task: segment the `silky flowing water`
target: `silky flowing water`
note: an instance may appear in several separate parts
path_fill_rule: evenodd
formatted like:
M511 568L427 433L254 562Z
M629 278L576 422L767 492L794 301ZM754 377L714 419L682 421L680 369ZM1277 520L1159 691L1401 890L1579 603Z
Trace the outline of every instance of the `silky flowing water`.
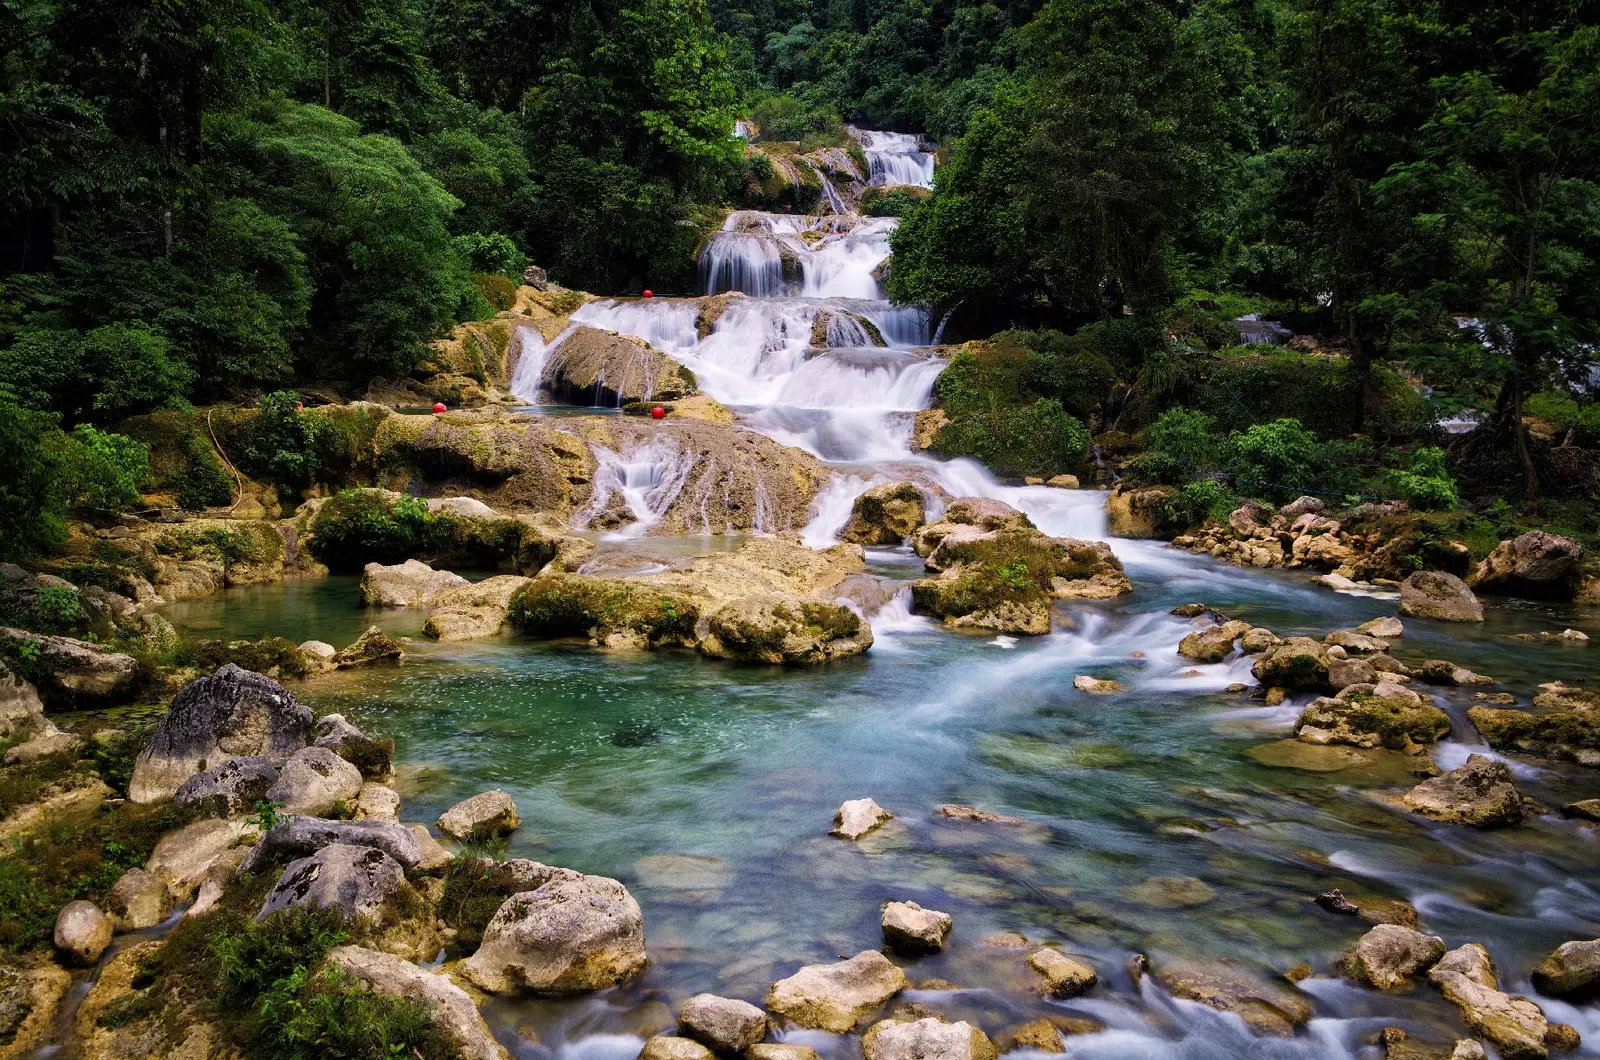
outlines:
M1507 989L1528 993L1527 972L1556 943L1600 935L1600 837L1594 827L1542 812L1517 829L1485 832L1420 822L1382 801L1416 782L1405 755L1309 747L1289 738L1307 695L1270 709L1225 687L1250 680L1246 658L1193 667L1175 648L1193 624L1167 611L1196 600L1283 634L1321 634L1394 612L1394 600L1333 593L1292 572L1240 570L1148 542L1113 540L1137 590L1115 602L1058 605L1058 630L1037 639L952 634L909 612L904 588L922 566L907 549L869 549L869 566L888 581L869 616L878 641L865 657L812 668L742 667L685 653L603 654L584 645L505 638L441 645L415 639L404 665L333 675L295 690L310 705L396 736L404 819L430 821L456 800L495 786L514 795L524 820L505 852L622 879L643 907L650 965L634 982L590 997L489 1002L489 1022L516 1056L633 1060L644 1036L670 1028L678 1002L702 989L759 1002L771 983L800 967L881 946L880 904L905 899L953 914L956 926L943 954L904 962L911 981L945 980L961 989L913 990L902 999L998 1033L1044 1013L1090 1016L1108 1029L1064 1039L1075 1058L1376 1057L1369 1040L1388 1024L1443 1043L1466 1031L1431 987L1387 996L1332 977L1333 962L1369 925L1319 910L1312 897L1336 886L1355 900L1400 899L1415 905L1428 932L1489 946ZM872 277L889 225L875 223L811 246L805 290L735 301L709 338L697 337L690 302L591 302L578 319L644 337L691 366L707 391L737 409L745 423L828 460L837 484L819 499L806 542L829 544L866 483L906 476L953 496L979 493L1009 500L1050 533L1104 537L1101 492L1002 487L974 464L941 464L908 451L909 416L927 403L938 364L926 350L927 324L883 303ZM1524 705L1542 680L1582 681L1595 673L1591 647L1511 640L1510 634L1576 627L1600 638L1594 610L1489 600L1481 626L1410 621L1391 653L1409 665L1441 656L1493 676ZM169 612L192 630L347 642L372 620L401 635L417 631L420 614L362 611L353 578L234 590ZM1253 1035L1238 1017L1170 997L1149 977L1136 986L1124 962L1146 952L1157 972L1180 959L1237 958L1270 975L1309 961L1316 1017L1291 1040ZM1055 1003L1037 996L1019 950L992 941L1004 931L1089 956L1103 981L1088 997ZM1512 761L1523 789L1545 807L1596 794L1594 771L1521 759ZM809 348L816 313L849 311L874 323L890 347ZM1486 749L1464 717L1473 690L1428 689L1455 725L1433 756L1446 769ZM897 818L857 844L826 835L840 802L865 795ZM1551 1019L1577 1025L1590 1055L1600 1054L1600 1010L1539 999ZM951 821L934 810L953 801L1025 819L1021 825ZM633 541L670 557L733 547L727 538ZM860 1056L854 1037L788 1032L831 1058ZM1128 691L1102 698L1073 690L1075 674L1116 678ZM882 171L910 172L904 141Z

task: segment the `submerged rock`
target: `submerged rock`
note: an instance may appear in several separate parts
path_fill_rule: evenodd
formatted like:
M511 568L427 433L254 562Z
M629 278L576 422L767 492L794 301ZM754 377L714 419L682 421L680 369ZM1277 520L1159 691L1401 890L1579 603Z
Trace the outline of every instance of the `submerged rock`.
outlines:
M936 952L941 949L953 925L953 918L947 913L923 908L917 902L887 902L882 910L881 925L885 940L890 948L905 954L919 954Z
M997 1053L995 1046L983 1031L965 1022L948 1023L941 1019L930 1017L913 1021L887 1020L875 1024L863 1035L861 1046L865 1060L995 1060Z
M1411 812L1443 822L1481 827L1497 827L1520 824L1523 814L1524 798L1505 764L1479 754L1472 754L1465 764L1440 776L1423 781L1404 795L1401 804Z
M1382 990L1394 990L1410 985L1411 977L1430 968L1444 956L1446 947L1442 939L1436 936L1426 936L1414 930L1397 925L1380 924L1362 936L1344 962L1344 971L1351 978Z
M460 966L463 974L481 989L498 994L529 992L571 993L597 990L623 983L646 965L646 951L639 905L620 882L604 877L563 875L507 899L486 926L480 948Z
M921 489L911 482L899 481L872 486L855 498L850 518L840 535L841 540L863 545L899 545L906 541L923 521L925 512L924 499Z
M496 1041L471 997L447 976L428 971L398 957L353 945L341 945L328 952L328 963L353 979L361 987L375 994L406 999L421 1004L430 1014L434 1025L453 1046L459 1060L506 1060L509 1054Z
M1482 606L1466 583L1455 576L1442 571L1417 571L1407 577L1400 587L1401 596L1398 609L1401 616L1456 622L1476 622L1484 620Z
M1296 1027L1308 1022L1315 1011L1310 998L1283 979L1266 977L1243 963L1225 958L1207 960L1193 959L1168 962L1155 977L1173 996L1202 1003L1218 1010L1237 1013L1254 1031L1284 1037L1292 1036Z
M1050 997L1069 998L1076 997L1086 992L1098 982L1098 976L1093 967L1083 961L1065 954L1057 950L1046 947L1035 951L1027 959L1028 965L1041 977L1043 992Z
M864 951L853 958L833 964L804 966L793 975L774 984L766 999L767 1008L803 1028L826 1030L836 1034L846 1034L909 984L903 972L878 951Z
M679 1013L679 1029L683 1035L726 1055L736 1056L762 1040L766 1033L768 1022L764 1011L747 1002L702 992L685 1002Z
M409 559L400 564L386 566L376 563L369 563L365 566L360 586L362 602L367 606L380 607L417 607L430 605L441 595L468 585L467 579L447 570L438 570L416 559Z
M879 827L885 822L893 818L894 814L879 806L871 797L845 801L836 813L834 820L835 826L829 834L852 840L858 839Z
M1087 675L1074 675L1073 685L1076 690L1091 695L1113 695L1125 691L1125 687L1121 683L1114 680L1097 678Z

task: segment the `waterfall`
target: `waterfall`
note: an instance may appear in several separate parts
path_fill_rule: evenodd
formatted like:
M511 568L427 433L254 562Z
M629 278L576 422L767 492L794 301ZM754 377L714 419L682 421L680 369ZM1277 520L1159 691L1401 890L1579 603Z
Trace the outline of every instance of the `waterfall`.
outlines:
M695 464L693 453L684 453L670 438L658 437L645 444L626 446L620 454L596 442L590 445L597 462L589 508L577 521L580 528L585 528L617 499L622 500L633 520L616 532L605 535L609 539L628 539L642 536L660 520L681 492Z
M818 165L808 160L808 164L820 181L822 190L822 200L827 204L829 211L835 214L845 214L847 210L846 204L829 177Z
M934 154L921 149L919 138L913 135L878 131L852 130L868 160L869 168L869 183L873 185L909 185L932 188L935 162Z
M759 297L768 297L786 293L781 255L775 237L758 233L724 231L714 235L702 252L701 266L705 279L705 294L712 295L732 290Z
M509 389L512 394L532 404L538 404L542 386L544 371L551 353L565 341L577 328L573 325L565 329L553 340L546 342L541 332L533 326L524 326L516 328L516 340L518 351L510 382Z

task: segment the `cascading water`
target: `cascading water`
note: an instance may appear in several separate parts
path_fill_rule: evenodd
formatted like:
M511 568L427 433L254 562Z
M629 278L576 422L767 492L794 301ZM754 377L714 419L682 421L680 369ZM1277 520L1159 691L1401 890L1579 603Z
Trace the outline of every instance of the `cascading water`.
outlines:
M875 185L910 185L924 187L932 187L935 164L935 155L922 149L919 138L913 135L879 131L853 130L869 163L869 183Z
M518 352L511 376L509 389L512 394L532 404L538 403L543 383L544 370L551 354L577 329L573 326L566 329L553 339L546 341L541 333L533 327L520 327L515 329Z
M630 447L619 453L600 445L591 446L597 462L589 510L580 521L586 525L605 518L620 500L630 517L620 529L608 536L614 539L640 538L661 518L682 490L694 465L693 455L684 453L670 438L659 438L646 444ZM609 521L620 522L616 512Z

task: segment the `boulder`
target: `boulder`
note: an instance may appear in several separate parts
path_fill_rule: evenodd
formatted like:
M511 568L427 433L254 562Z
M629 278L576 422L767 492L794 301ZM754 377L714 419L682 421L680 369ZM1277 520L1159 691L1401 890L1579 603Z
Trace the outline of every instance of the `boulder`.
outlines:
M392 739L371 737L338 714L329 714L318 719L313 728L312 741L314 747L325 748L359 769L363 777L380 778L390 773L394 744Z
M1498 750L1513 751L1568 761L1592 768L1600 767L1600 711L1593 708L1540 712L1516 709L1501 709L1484 706L1473 706L1467 710L1468 719L1491 746Z
M872 646L873 635L869 624L845 605L830 602L807 600L785 594L760 594L739 598L720 607L710 616L708 634L700 641L700 651L712 657L773 664L812 663L862 654Z
M947 913L923 908L916 902L887 902L882 910L881 925L885 941L891 949L908 954L932 953L942 949L946 938L953 926L953 918Z
M411 823L404 826L418 843L420 858L415 870L424 873L435 873L447 867L453 859L451 855L429 832L425 825L418 823Z
M442 641L457 641L492 636L498 633L505 624L512 599L526 588L532 579L516 575L499 575L445 593L439 596L423 627L424 635Z
M1385 639L1393 639L1401 637L1404 632L1404 627L1401 621L1395 617L1381 617L1367 621L1357 626L1355 631L1368 636Z
M8 739L20 732L37 732L44 721L44 708L36 689L32 684L13 673L6 665L4 660L0 658L0 740Z
M1320 514L1325 508L1325 502L1315 496L1303 495L1281 506L1278 510L1279 514L1292 520L1306 514Z
M366 563L360 585L361 601L368 607L418 607L432 605L441 594L469 585L468 580L450 571L436 570L427 564L415 559L408 559L404 563L386 566L376 563Z
M1113 695L1125 691L1125 687L1121 683L1114 680L1097 678L1089 675L1078 674L1073 677L1073 685L1076 690L1089 695Z
M1470 1027L1496 1046L1504 1060L1543 1060L1549 1055L1546 1039L1550 1026L1539 1006L1525 998L1509 996L1499 990L1496 970L1486 950L1478 943L1469 943L1446 954L1429 972L1429 980L1439 988L1446 999L1455 1004Z
M147 863L147 870L165 883L176 899L185 900L192 894L214 865L236 855L231 853L245 839L254 835L256 827L241 818L227 819L202 819L169 832L158 841Z
M1424 661L1413 673L1427 683L1444 686L1467 686L1493 684L1493 679L1476 673L1445 660L1433 659Z
M386 905L408 888L402 866L379 848L336 843L322 848L313 855L288 863L255 918L260 922L277 912L294 907L305 906L338 910L346 920L357 920L375 924L383 914Z
M647 963L640 906L617 880L595 876L572 877L564 875L552 879L535 889L511 895L486 926L479 949L460 966L463 974L480 988L495 994L516 994L524 991L558 993L588 992L616 985L635 975Z
M834 820L835 826L829 834L852 840L859 839L895 816L870 798L845 801L836 813Z
M1343 647L1349 655L1359 656L1386 652L1389 647L1388 641L1353 630L1337 630L1327 635L1324 639L1325 645Z
M284 813L317 817L325 816L341 804L352 807L361 789L362 778L359 770L327 748L313 746L299 749L285 761L277 780L267 791L267 799L280 804Z
M1541 994L1566 999L1576 1003L1588 1002L1600 997L1600 939L1583 941L1569 941L1557 947L1538 966L1531 975L1532 984Z
M1403 807L1424 817L1448 823L1488 827L1518 825L1523 817L1524 798L1505 764L1479 754L1472 754L1465 764L1440 776L1424 780L1404 795L1401 800Z
M1246 631L1240 639L1240 648L1246 654L1253 655L1262 653L1284 642L1270 630L1262 627L1255 627Z
M711 1060L714 1054L703 1045L690 1039L676 1036L658 1035L647 1039L637 1060Z
M301 643L298 647L302 654L329 663L338 651L329 643L318 640L308 640Z
M1409 985L1413 976L1432 967L1445 955L1446 947L1442 939L1435 936L1426 936L1410 928L1389 924L1379 924L1364 935L1344 961L1344 972L1351 978L1382 990L1395 990Z
M877 951L865 951L852 958L833 964L803 966L794 975L774 983L765 1001L768 1009L802 1028L824 1030L837 1034L849 1032L909 984L902 970Z
M250 812L257 802L267 798L267 794L279 778L280 768L272 758L260 755L233 756L217 766L191 776L180 785L174 796L174 802L177 806L210 816L225 817Z
M275 680L227 663L211 675L189 683L175 697L169 710L157 725L150 744L136 758L128 796L136 803L149 803L171 798L186 779L234 756L286 757L306 745L313 718L311 712Z
M985 530L971 525L942 523L924 529L919 541L926 542L937 527L948 528L924 561L927 568L940 574L919 580L912 587L914 609L943 619L945 626L1034 635L1049 633L1051 599L1109 599L1133 590L1120 562L1105 542L1050 537L1032 529Z
M334 844L372 848L383 851L405 870L421 868L425 860L423 849L411 828L394 821L377 819L359 820L334 820L298 815L280 821L264 833L242 866L244 872L258 871L283 855L294 857L309 855Z
M0 639L32 644L37 654L32 665L34 672L49 674L43 686L47 694L73 701L116 701L135 688L138 672L138 661L131 655L107 650L102 646L69 637L43 635L0 626Z
M1509 541L1503 541L1477 566L1470 579L1473 589L1485 593L1570 601L1576 594L1581 578L1582 549L1576 541L1534 529Z
M388 661L401 662L405 658L402 646L374 625L369 627L353 642L337 652L329 661L338 669L349 669Z
M1049 996L1059 998L1070 998L1079 996L1094 986L1099 979L1093 967L1083 961L1047 947L1039 949L1030 955L1027 962L1041 978L1043 992Z
M1401 616L1456 622L1477 622L1483 620L1482 606L1468 586L1456 576L1440 571L1417 571L1408 576L1400 587L1401 596L1398 611Z
M1241 621L1229 621L1220 625L1190 633L1181 640L1176 652L1181 656L1202 663L1219 663L1232 652L1236 640L1251 630L1249 623Z
M724 1055L737 1056L763 1039L767 1030L767 1017L761 1009L745 1001L703 993L687 999L680 1010L678 1024L682 1036L695 1040Z
M1045 485L1055 488L1076 490L1080 488L1080 482L1077 476L1069 474L1058 474L1047 478Z
M447 976L428 971L398 957L353 945L341 945L329 951L327 961L370 993L410 1000L419 1004L429 1012L435 1026L454 1046L454 1055L463 1060L507 1060L509 1053L497 1043L471 997Z
M1264 686L1293 689L1327 684L1329 657L1325 646L1309 637L1290 637L1282 643L1267 649L1252 667L1252 675Z
M110 944L113 936L113 923L94 903L83 900L74 900L62 908L55 923L53 938L55 948L66 963L87 968L96 963Z
M355 820L372 819L396 821L400 804L400 796L394 789L374 782L364 782L358 795L355 807Z
M172 906L170 894L164 882L145 869L131 867L112 887L105 898L106 910L116 932L153 928L167 918Z
M1352 685L1365 684L1376 684L1379 672L1370 662L1356 658L1330 659L1328 670L1328 683L1336 692Z
M1307 742L1321 744L1345 744L1366 748L1384 747L1401 751L1413 744L1431 744L1450 732L1450 717L1423 697L1401 685L1380 680L1377 685L1353 684L1342 688L1336 697L1320 697L1307 707L1295 724L1296 736Z
M1315 1011L1307 996L1279 976L1267 977L1241 962L1223 958L1181 960L1164 964L1156 978L1173 996L1201 1003L1220 1011L1236 1013L1253 1029L1261 1033L1291 1038L1296 1027L1307 1022Z
M497 789L475 795L452 806L437 819L438 828L446 835L459 839L491 838L508 835L519 827L520 819L515 803L506 792Z
M1107 497L1106 506L1107 531L1111 536L1133 538L1155 538L1160 536L1160 531L1165 519L1163 512L1164 505L1173 492L1171 487L1151 487L1139 489L1129 489L1119 483Z
M52 722L41 719L41 727L31 739L6 750L2 761L5 766L23 765L33 763L52 756L66 754L76 754L84 748L85 740L77 735L58 731Z
M811 1046L783 1043L763 1043L752 1046L744 1052L745 1060L818 1060L818 1054Z
M839 536L841 540L863 545L901 545L925 519L924 499L921 489L911 482L899 481L872 486L855 498L849 520Z
M965 1022L948 1023L938 1018L928 1017L912 1021L886 1020L875 1024L862 1036L861 1047L865 1060L995 1060L997 1053L995 1046L983 1031Z
M45 961L31 966L0 966L0 1038L6 1043L0 1046L0 1058L10 1060L41 1055L36 1048L53 1028L61 1002L71 985L72 974L51 961Z
M1570 803L1562 806L1562 815L1569 818L1594 822L1600 822L1600 798L1591 798Z

